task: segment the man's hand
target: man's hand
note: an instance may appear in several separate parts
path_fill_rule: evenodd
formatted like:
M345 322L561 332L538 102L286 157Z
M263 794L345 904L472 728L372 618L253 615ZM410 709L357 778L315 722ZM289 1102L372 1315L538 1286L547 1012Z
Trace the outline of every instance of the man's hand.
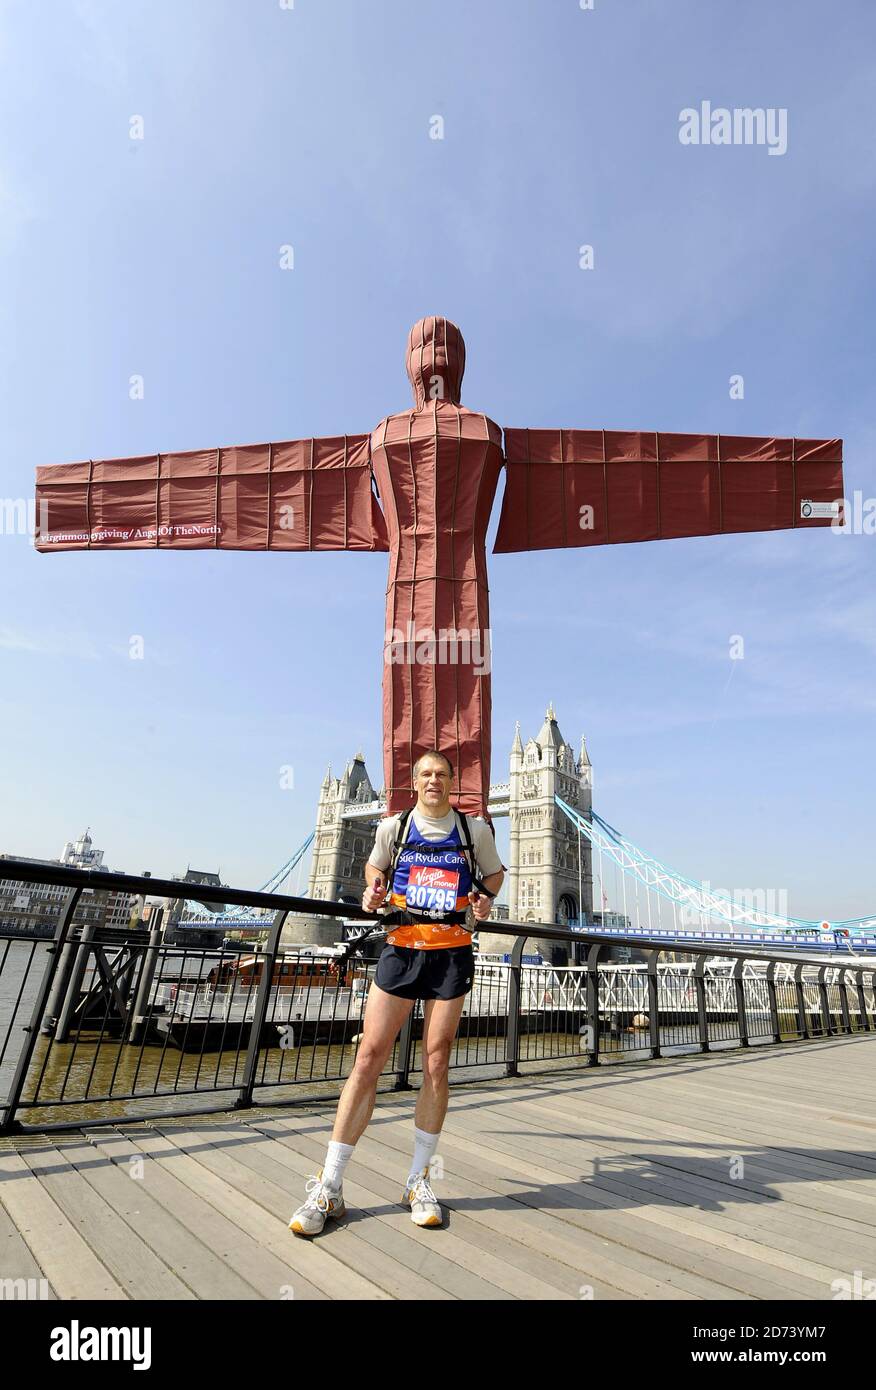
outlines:
M477 921L484 921L489 918L492 907L493 899L475 889L472 889L469 895L470 902L472 907L473 915Z
M387 885L378 871L363 894L362 903L364 909L369 912L374 911L382 905L387 892Z
M488 876L483 880L484 886L494 897L479 891L473 885L469 894L469 898L473 914L477 921L486 921L490 915L495 895L499 892L504 878L504 871L500 870L493 874Z

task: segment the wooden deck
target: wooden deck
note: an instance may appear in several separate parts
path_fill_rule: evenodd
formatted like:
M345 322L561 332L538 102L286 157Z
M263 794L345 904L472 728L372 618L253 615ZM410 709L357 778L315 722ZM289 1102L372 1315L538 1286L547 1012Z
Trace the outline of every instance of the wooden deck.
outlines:
M0 1140L0 1279L43 1278L58 1299L582 1299L832 1299L835 1279L876 1279L876 1037L860 1036L794 1046L670 1059L454 1087L439 1150L445 1175L434 1183L448 1220L442 1230L418 1230L398 1201L412 1151L413 1093L381 1095L344 1179L348 1218L311 1242L292 1237L286 1222L303 1197L304 1181L322 1162L334 1112L334 1101Z

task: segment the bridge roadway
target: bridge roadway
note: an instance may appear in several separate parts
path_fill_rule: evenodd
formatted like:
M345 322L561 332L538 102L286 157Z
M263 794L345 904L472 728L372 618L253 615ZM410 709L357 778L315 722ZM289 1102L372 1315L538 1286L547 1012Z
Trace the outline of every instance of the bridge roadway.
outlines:
M286 1224L308 1177L321 1164L335 1109L331 1098L254 1110L0 1139L0 1279L46 1279L49 1297L62 1299L549 1300L560 1299L827 1300L876 1276L876 1036L857 1036L812 1042L454 1085L440 1149L445 1175L434 1183L448 1218L442 1230L417 1230L398 1200L411 1151L413 1098L410 1092L380 1092L371 1126L357 1147L344 1184L349 1217L311 1243L292 1237Z

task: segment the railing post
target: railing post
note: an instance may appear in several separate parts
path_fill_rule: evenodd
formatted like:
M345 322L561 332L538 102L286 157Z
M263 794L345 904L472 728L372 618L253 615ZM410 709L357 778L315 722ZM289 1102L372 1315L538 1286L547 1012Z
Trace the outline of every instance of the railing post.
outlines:
M801 1040L809 1040L812 1036L805 996L805 991L803 979L803 973L804 965L801 963L794 966L794 979L797 993Z
M53 986L47 1003L40 1030L44 1036L53 1036L67 994L79 947L75 940L67 939L63 947L59 949L58 961L54 974Z
M707 957L702 955L697 957L694 970L694 980L697 1004L699 1034L701 1051L705 1053L711 1049L708 1034L708 1026L704 975Z
M0 1135L22 1132L22 1126L14 1117L25 1085L34 1051L38 1040L40 1027L49 999L54 976L57 969L62 949L67 939L74 914L82 892L82 888L72 888L68 892L59 916L52 944L48 949L50 957L34 1005L29 1026L25 1025L23 1031L28 1035L21 1050L5 1106L5 1114L0 1120Z
M745 1004L745 998L743 978L745 959L741 957L735 963L733 974L737 1012L737 1017L739 1028L740 1046L749 1047L749 1038Z
M856 973L856 987L858 999L860 1019L860 1026L862 1031L870 1031L870 1023L866 1008L863 980L863 969L858 969Z
M156 908L155 921L150 926L149 941L147 946L143 947L144 958L133 1006L129 1012L127 1042L132 1045L139 1045L144 1035L148 1018L147 1009L158 961L158 955L162 938L164 907Z
M832 1036L834 1032L825 976L828 966L822 965L818 970L818 988L821 1011L826 1036Z
M73 967L67 987L66 995L62 1001L59 1014L54 1031L54 1038L57 1043L67 1043L86 969L87 969L92 940L95 934L94 924L87 924L82 927Z
M261 1044L261 1036L273 983L274 966L277 958L280 938L288 911L280 909L275 913L263 958L262 972L257 991L241 1089L234 1105L234 1110L252 1107L255 1075Z
M659 1025L659 982L657 968L660 952L655 949L648 952L647 967L647 976L649 1007L648 1011L649 1023L649 1037L651 1056L656 1059L661 1056Z
M588 1066L598 1065L600 1040L599 1021L599 986L598 965L603 949L602 944L594 944L588 949L586 966L587 970L586 983L586 1040L588 1044Z
M508 979L506 1033L506 1076L515 1077L519 1075L520 1035L520 1013L522 974L522 956L525 943L528 938L520 936L516 939L512 948Z
M772 1033L774 1042L778 1044L781 1040L781 1031L779 1021L775 974L777 962L771 960L768 965L766 979L767 985Z
M846 968L843 966L839 968L839 978L838 982L840 994L840 1002L844 1028L846 1035L852 1035L851 1017L850 1013L847 993Z

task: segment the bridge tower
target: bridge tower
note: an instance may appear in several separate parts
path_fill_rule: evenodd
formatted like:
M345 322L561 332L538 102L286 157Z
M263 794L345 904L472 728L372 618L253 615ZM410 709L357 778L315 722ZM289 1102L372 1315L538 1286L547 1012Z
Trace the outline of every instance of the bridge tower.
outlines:
M321 785L308 891L308 896L330 901L360 902L364 883L364 866L373 846L378 816L344 820L344 812L384 799L383 792L376 792L367 773L363 754L359 751L346 768L342 777L332 779L330 766Z
M539 734L522 744L519 721L511 751L509 808L510 840L508 895L510 920L565 924L583 919L593 920L591 846L585 836L579 848L576 832L554 802L555 793L586 815L592 805L592 770L583 735L578 759L560 732L553 705L549 705ZM551 960L554 948L546 941L541 948L545 959Z

